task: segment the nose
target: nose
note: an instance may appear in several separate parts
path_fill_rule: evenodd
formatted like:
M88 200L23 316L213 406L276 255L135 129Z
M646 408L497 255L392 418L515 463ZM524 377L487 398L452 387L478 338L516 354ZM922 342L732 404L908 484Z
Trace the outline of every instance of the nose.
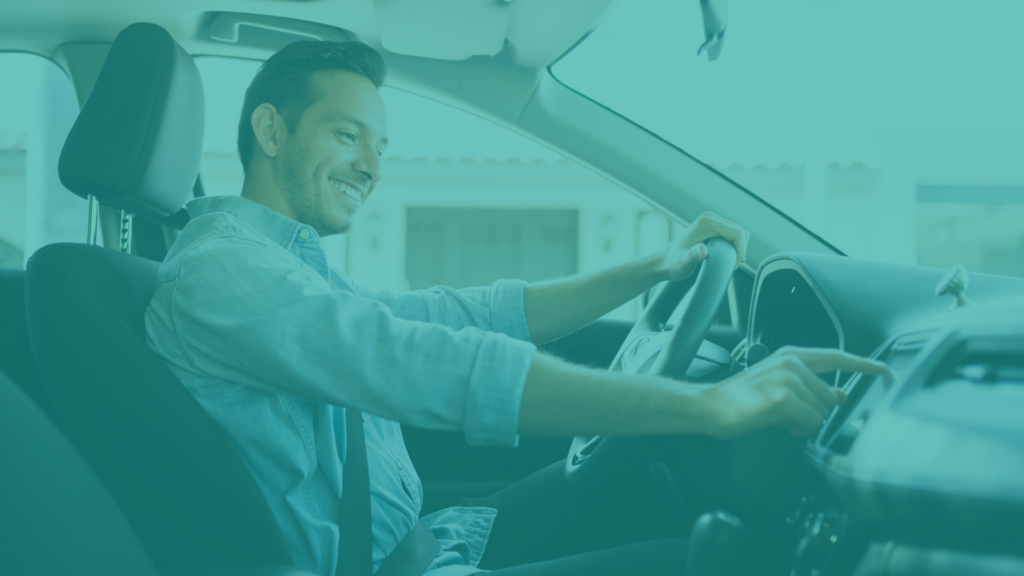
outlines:
M375 183L379 181L381 177L381 158L374 146L367 144L363 144L360 148L359 154L353 165L353 169L361 174L371 183Z

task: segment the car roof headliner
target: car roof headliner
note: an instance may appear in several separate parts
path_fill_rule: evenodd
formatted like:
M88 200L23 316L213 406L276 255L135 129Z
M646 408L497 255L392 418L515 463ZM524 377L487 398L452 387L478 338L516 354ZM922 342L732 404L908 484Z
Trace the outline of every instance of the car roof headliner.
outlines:
M204 0L178 0L174 2L140 2L136 0L94 0L87 2L75 0L45 0L37 2L6 2L0 11L0 50L32 52L49 57L63 43L111 43L119 31L134 22L151 22L164 27L191 55L205 54L265 59L271 52L257 48L244 47L212 41L206 35L204 29L212 10L283 17L330 25L352 32L357 39L377 48L382 47L380 26L374 0L316 1L260 0L235 0L214 5ZM510 3L511 19L503 50L515 65L535 69L546 67L593 29L614 1L610 0L515 0ZM458 16L457 27L468 32L481 25L480 16L461 8L463 0L435 0L434 5ZM450 41L439 37L438 42Z

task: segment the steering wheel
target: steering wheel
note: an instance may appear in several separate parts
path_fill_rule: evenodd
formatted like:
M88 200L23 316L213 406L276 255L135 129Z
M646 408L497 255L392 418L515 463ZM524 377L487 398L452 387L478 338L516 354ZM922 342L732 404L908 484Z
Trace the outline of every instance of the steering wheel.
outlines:
M733 244L721 237L713 237L705 242L708 253L698 272L686 280L669 282L645 309L616 354L608 371L634 373L650 365L647 374L682 379L697 353L713 322L733 274L737 253ZM570 486L584 483L609 471L620 469L624 463L632 461L653 440L649 437L633 437L577 436L571 446L565 462L565 479ZM665 340L665 325L682 301L684 307L680 320L667 338L667 342L659 351L640 352L645 345L651 346L653 340Z

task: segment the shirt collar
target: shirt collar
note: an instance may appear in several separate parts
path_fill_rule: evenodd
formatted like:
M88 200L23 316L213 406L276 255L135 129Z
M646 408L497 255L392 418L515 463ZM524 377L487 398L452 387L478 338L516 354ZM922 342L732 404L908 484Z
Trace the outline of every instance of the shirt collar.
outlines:
M317 233L312 227L299 223L272 210L263 205L243 197L226 195L228 196L211 196L194 199L186 205L190 218L194 219L205 214L223 212L235 216L260 233L289 250L298 237L304 243L317 243L319 239ZM298 235L307 233L304 237Z

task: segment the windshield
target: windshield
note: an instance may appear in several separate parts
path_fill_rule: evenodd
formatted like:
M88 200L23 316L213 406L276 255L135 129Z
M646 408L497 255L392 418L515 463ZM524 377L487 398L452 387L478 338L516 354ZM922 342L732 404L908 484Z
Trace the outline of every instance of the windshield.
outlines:
M1014 0L988 0L970 3L927 0L835 2L804 0L732 0L722 55L713 63L696 51L705 38L698 0L623 0L594 32L551 68L561 82L635 121L753 192L851 256L944 267L960 263L975 271L1024 276L1024 84L1021 80L1024 39L1018 28L1024 17L1024 3Z

